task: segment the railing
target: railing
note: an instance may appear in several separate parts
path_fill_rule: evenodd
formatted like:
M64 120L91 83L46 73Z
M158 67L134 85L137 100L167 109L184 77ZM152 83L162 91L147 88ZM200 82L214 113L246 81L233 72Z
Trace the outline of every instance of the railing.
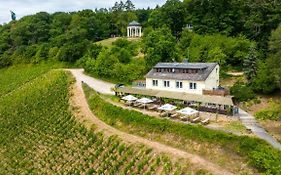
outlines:
M203 90L203 95L207 95L222 96L226 96L230 94L229 91L230 90L224 89L217 89L213 90Z
M136 80L138 81L134 81L132 84L132 87L143 88L147 87L146 86L146 81L144 80Z

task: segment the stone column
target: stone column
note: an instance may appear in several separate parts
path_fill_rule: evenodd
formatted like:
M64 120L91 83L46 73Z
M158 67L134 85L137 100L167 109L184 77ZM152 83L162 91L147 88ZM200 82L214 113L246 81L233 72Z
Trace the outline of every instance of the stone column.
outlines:
M142 28L140 26L140 33L139 37L143 36L142 35Z
M129 27L127 27L127 37L129 37Z

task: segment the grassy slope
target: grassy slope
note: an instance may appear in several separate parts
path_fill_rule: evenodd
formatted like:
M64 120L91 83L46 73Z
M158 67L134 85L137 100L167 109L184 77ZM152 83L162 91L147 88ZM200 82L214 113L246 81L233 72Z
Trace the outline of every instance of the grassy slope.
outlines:
M101 44L103 46L107 47L111 47L113 42L117 40L118 39L123 38L121 37L118 37L114 38L110 38L100 41L96 42L96 44ZM126 38L130 41L137 41L141 38Z
M68 89L71 81L65 72L56 70L44 74L38 75L36 71L37 78L23 84L20 78L17 83L21 87L19 88L10 85L11 89L7 88L11 93L8 95L0 97L0 174L91 174L96 173L117 174L115 173L126 174L152 172L160 170L166 175L169 171L181 173L181 172L188 173L188 169L182 168L182 166L173 164L167 157L160 155L156 155L148 149L142 146L130 145L126 145L117 138L113 137L109 138L105 138L102 133L96 133L88 130L83 126L75 121L70 112L68 103L69 95ZM24 74L29 71L30 68L19 70ZM2 76L2 80L10 78ZM8 86L1 83L1 87Z
M245 159L261 172L265 172L269 174L281 174L281 152L273 148L263 141L259 139L252 138L244 136L237 136L217 131L209 130L200 126L184 125L186 124L175 123L168 120L162 120L133 111L125 110L107 103L103 100L92 90L88 86L83 86L90 106L95 114L107 123L119 129L166 143L189 151L193 151L203 155L204 156L209 155L213 161L223 161L226 168L236 168L241 160ZM231 166L228 161L232 162L235 158L237 161ZM200 147L200 150L193 149L189 149L192 147ZM221 160L218 156L224 157L227 159ZM239 159L237 156L242 158Z

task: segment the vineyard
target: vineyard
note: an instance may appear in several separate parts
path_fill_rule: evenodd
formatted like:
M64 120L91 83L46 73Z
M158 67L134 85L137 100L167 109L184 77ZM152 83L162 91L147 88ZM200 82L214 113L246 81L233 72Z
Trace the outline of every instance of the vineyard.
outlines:
M24 69L20 69L14 74L9 70L1 70L0 79L6 83L0 85L2 97L0 95L0 174L6 175L9 174L121 174L188 174L193 172L190 167L189 163L184 160L178 161L172 160L166 155L156 154L153 150L141 145L136 145L126 144L121 140L115 136L107 137L102 133L88 130L73 118L69 109L68 101L69 97L68 88L72 81L66 73L58 70L48 71L45 69L27 68L30 70ZM198 173L204 173L204 170L198 170ZM2 95L8 93L8 95Z
M59 67L61 66L57 63L40 63L42 64L36 66L32 65L19 65L11 67L4 69L0 69L0 83L1 81L0 88L0 97L20 87L26 83L34 79L40 75L47 72L49 70L53 67L54 68Z

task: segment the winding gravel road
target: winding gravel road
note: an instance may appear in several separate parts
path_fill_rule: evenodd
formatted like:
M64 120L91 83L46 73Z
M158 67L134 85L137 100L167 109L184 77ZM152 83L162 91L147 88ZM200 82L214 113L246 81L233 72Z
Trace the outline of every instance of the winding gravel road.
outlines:
M265 131L265 129L259 124L258 123L254 117L245 111L241 109L239 109L239 113L238 115L243 125L248 129L249 129L256 135L260 138L266 141L274 147L280 150L281 150L281 145L278 141Z
M111 83L100 80L89 76L84 74L84 69L66 69L68 70L72 73L76 80L77 81L83 82L85 83L96 91L100 93L105 94L114 95L114 93L111 89L115 87L115 85Z

